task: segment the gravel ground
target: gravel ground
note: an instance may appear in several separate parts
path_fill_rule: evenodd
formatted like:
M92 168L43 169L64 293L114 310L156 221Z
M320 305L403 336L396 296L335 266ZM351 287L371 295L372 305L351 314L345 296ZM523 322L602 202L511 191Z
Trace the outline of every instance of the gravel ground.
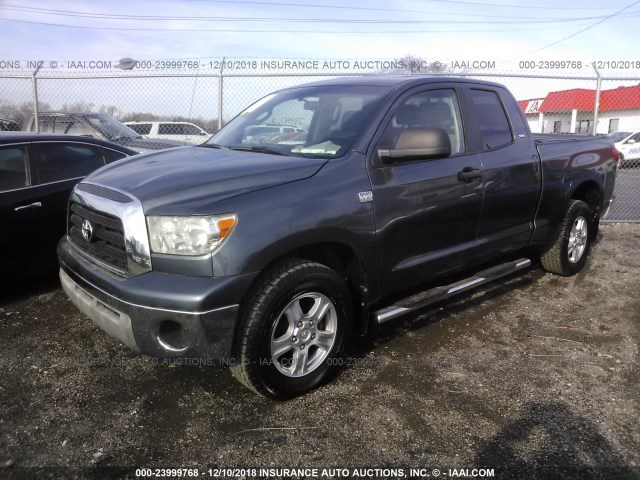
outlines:
M495 478L640 478L639 334L640 330L640 224L604 224L585 271L569 279L546 274L538 268L421 315L374 329L352 347L348 365L332 384L292 401L274 402L255 396L235 382L226 368L159 364L149 358L136 356L97 329L71 305L53 279L33 286L26 292L8 292L0 301L0 369L0 478L136 478L135 468L200 468L201 475L211 467L305 468L403 468L402 472L353 472L393 476L410 475L409 468L423 468L424 477L439 468L441 477L455 477L481 467L493 469ZM288 472L271 472L275 478Z

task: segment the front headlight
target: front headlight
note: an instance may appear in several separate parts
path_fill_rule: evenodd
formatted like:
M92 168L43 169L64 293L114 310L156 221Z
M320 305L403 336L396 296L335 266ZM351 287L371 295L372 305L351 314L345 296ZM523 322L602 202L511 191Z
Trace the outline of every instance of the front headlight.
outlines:
M202 255L213 251L230 233L237 221L236 214L227 214L212 216L192 216L188 217L174 216L147 216L147 222L149 230L150 244L152 252L179 255Z

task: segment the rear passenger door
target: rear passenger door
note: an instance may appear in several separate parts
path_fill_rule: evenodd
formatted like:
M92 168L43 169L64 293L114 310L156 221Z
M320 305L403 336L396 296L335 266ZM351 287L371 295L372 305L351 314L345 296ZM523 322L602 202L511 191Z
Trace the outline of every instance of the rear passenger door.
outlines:
M517 249L526 245L534 229L534 219L541 188L540 162L530 134L519 112L514 109L518 106L509 93L501 88L483 87L468 87L469 106L475 119L473 125L475 126L483 173L483 199L482 214L478 234L478 252L481 257L492 257L502 253Z
M374 151L369 173L373 190L379 263L382 276L383 295L413 287L446 273L461 269L474 257L476 236L479 223L482 201L481 163L479 153L469 151L463 125L467 122L462 116L459 101L460 96L457 87L434 87L424 86L411 90L399 98L388 115L383 132L374 144ZM376 161L376 152L380 149L394 149L402 129L440 128L449 135L452 153L448 158L422 159L390 164L386 164ZM469 175L460 175L463 171Z
M2 270L7 271L14 268L22 268L25 259L32 257L38 257L40 250L39 237L41 233L38 228L41 218L41 206L32 185L32 167L30 161L28 144L0 145L0 225L0 254Z

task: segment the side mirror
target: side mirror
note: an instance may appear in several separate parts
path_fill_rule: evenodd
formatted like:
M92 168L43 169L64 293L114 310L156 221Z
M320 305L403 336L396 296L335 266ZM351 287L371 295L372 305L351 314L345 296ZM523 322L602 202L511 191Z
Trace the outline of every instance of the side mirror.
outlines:
M637 142L633 139L630 139L625 143L630 144L634 144Z
M438 128L408 128L402 130L394 148L392 149L378 149L378 156L383 163L390 164L403 161L416 161L439 158L445 158L451 156L451 146L449 137L445 130Z

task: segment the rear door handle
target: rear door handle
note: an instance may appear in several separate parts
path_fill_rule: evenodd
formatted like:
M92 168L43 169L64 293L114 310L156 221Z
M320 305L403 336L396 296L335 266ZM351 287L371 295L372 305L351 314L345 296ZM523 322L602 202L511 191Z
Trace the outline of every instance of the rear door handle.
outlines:
M461 181L469 182L476 178L482 177L482 170L471 167L464 167L463 170L458 173L458 180Z
M40 202L34 202L34 203L27 205L16 207L15 209L16 213L18 211L29 209L32 209L42 207L42 203Z

